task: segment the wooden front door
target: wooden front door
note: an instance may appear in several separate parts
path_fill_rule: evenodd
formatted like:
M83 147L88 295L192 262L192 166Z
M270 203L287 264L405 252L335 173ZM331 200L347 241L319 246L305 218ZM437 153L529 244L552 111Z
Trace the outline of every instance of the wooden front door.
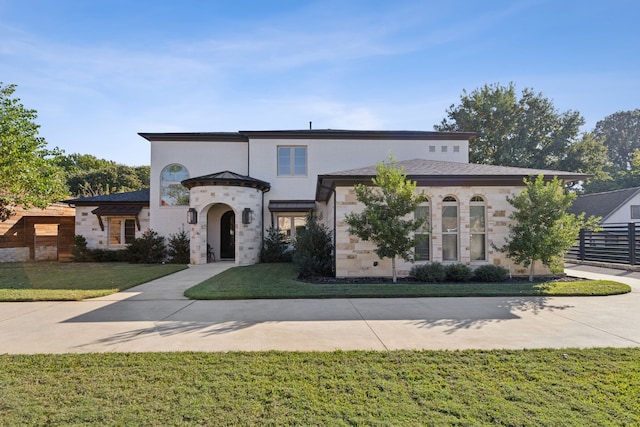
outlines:
M220 259L235 259L235 215L233 211L228 211L222 215L220 225Z

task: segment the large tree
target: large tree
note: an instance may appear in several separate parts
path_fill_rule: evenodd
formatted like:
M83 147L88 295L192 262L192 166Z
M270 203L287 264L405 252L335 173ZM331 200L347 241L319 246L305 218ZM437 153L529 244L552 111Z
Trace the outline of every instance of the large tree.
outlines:
M595 229L600 219L595 217L584 219L584 213L577 216L566 212L577 195L565 190L562 182L556 178L551 181L545 182L544 177L540 175L534 179L525 179L526 188L516 196L507 198L508 202L515 208L510 218L513 222L509 227L509 234L506 244L501 248L497 248L517 263L530 268L529 280L533 280L535 262L540 261L553 272L562 271L564 256L577 239L581 228Z
M345 221L349 226L349 232L364 240L373 242L376 246L375 252L380 259L391 258L393 282L397 282L396 260L398 256L407 261L412 261L414 256L413 249L423 236L413 234L425 224L426 218L422 217L414 218L408 218L426 198L425 194L416 192L416 182L407 179L402 167L398 167L396 159L390 156L389 163L383 162L376 165L377 176L372 179L373 186L359 184L355 186L355 191L358 201L364 204L364 210L359 213L346 214Z
M629 111L620 111L605 117L603 120L597 122L594 131L595 136L600 139L604 140L604 145L608 148L609 158L612 163L614 173L618 171L626 171L630 169L631 156L634 150L640 149L640 109Z
M55 163L54 158L60 154L58 150L48 150L44 138L38 136L39 125L34 122L38 113L34 110L25 108L18 98L13 97L16 86L12 84L3 86L0 81L0 221L4 221L11 216L16 206L46 208L50 203L63 199L67 195L61 169Z
M474 163L576 171L591 173L600 173L606 162L606 158L594 157L592 153L605 152L599 141L580 134L579 128L584 124L584 120L579 113L574 111L558 112L551 100L526 87L518 97L514 84L510 83L507 87L498 84L486 85L469 93L464 89L459 105L451 105L447 112L447 118L433 128L439 131L477 132L479 136L470 142L470 161Z

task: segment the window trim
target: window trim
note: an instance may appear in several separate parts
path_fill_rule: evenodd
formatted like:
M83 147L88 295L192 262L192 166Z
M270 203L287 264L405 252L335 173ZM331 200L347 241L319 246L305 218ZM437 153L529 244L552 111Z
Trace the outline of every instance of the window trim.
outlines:
M134 218L126 217L109 217L107 220L108 227L107 234L107 246L109 247L120 248L124 247L132 242L136 237L136 221ZM119 221L119 235L118 235L120 243L115 243L111 242L112 234L113 221ZM130 230L133 230L133 234L127 235L127 225L128 221L129 223Z
M428 198L425 202L420 204L417 209L426 208L427 212L426 216L428 221L420 229L415 232L416 235L427 235L426 239L419 245L414 246L414 257L416 262L426 262L431 261L432 257L431 230L432 219L431 212L431 206L430 201ZM426 243L426 258L418 258L418 247ZM416 218L418 214L418 210L414 211L414 218Z
M459 201L454 195L448 195L443 198L441 213L441 222L442 228L441 232L442 236L442 262L459 262L460 258L460 206ZM446 230L444 226L444 213L445 207L456 207L456 227L451 231ZM451 259L444 259L445 252L444 250L445 236L455 236L455 258Z
M469 217L470 221L469 228L470 249L469 253L471 263L482 263L488 260L487 253L488 255L487 240L487 207L486 198L477 194L470 199L470 208ZM472 259L472 252L471 243L473 235L483 235L483 249L484 259ZM482 231L474 231L474 226L471 222L471 207L483 207L483 218Z
M278 177L308 177L308 146L304 145L278 145L276 152L276 171ZM302 148L304 149L304 174L296 174L296 164L295 149ZM280 162L280 155L281 149L289 149L289 169L290 173L281 173Z

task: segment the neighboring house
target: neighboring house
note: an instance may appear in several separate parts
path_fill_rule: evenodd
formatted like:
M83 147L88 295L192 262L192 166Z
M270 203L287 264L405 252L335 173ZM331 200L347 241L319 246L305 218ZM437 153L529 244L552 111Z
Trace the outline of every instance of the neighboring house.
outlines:
M344 219L345 213L363 208L355 196L353 186L358 183L370 184L376 173L375 165L393 155L408 175L429 198L416 214L429 216L430 225L422 231L430 237L416 249L420 262L464 263L468 265L498 264L511 267L514 274L525 273L491 245L502 246L508 234L509 215L512 209L505 199L523 190L525 177L543 174L549 180L555 176L564 181L584 180L587 175L565 172L472 164L468 163L469 142L476 134L414 131L301 130L297 131L257 131L194 133L140 133L151 145L151 186L146 209L140 201L141 216L139 233L148 227L165 236L187 229L191 240L191 263L206 264L209 246L217 259L228 259L242 265L257 263L265 232L270 227L278 228L293 242L298 231L304 227L306 214L315 208L334 235L336 276L391 276L391 260L379 260L371 243L361 241L348 233ZM111 234L96 225L100 212L103 219L127 220L115 211L98 211L97 200L77 199L77 233L86 236L90 247L106 247ZM412 265L398 260L398 274L407 275Z
M579 214L584 212L586 217L592 216L601 217L600 225L620 224L634 222L640 222L640 187L631 188L599 193L588 194L580 196L576 199L569 210L570 213Z
M126 249L126 245L142 235L149 227L149 189L130 192L79 198L66 200L65 203L75 206L76 216L75 226L76 234L85 237L88 248L114 250Z
M37 208L25 209L21 207L16 207L12 216L5 221L0 221L0 262L17 262L55 260L63 261L70 260L74 234L75 210L61 203L55 203L44 209Z

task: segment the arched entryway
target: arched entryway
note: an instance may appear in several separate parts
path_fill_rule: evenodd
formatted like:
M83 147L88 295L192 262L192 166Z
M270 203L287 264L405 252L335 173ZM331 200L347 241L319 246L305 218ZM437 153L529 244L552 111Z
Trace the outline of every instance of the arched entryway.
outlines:
M223 214L220 220L220 259L235 259L235 245L236 241L235 230L235 214L231 209Z

